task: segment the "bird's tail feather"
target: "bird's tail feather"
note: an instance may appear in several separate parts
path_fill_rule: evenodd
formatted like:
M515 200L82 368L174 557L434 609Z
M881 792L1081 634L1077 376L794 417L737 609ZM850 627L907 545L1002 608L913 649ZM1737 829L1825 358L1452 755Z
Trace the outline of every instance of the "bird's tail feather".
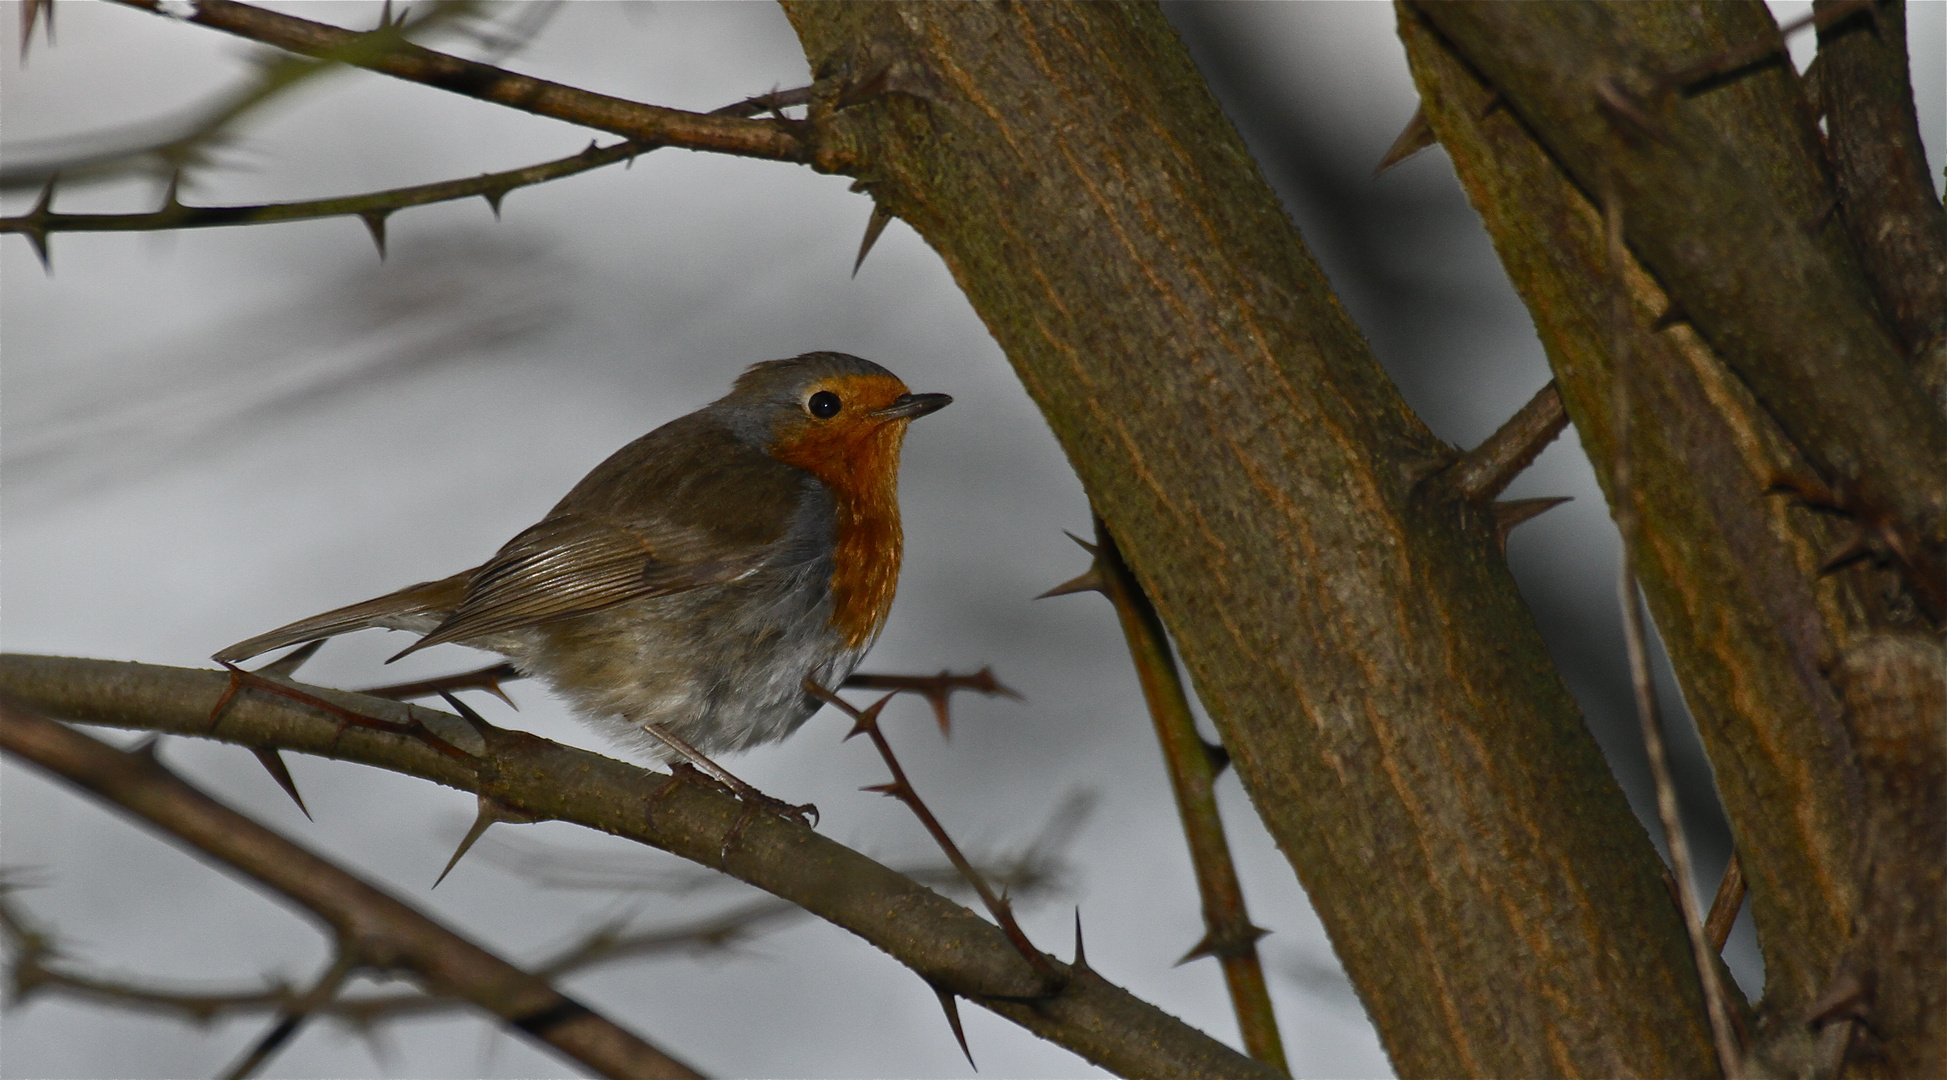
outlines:
M459 604L472 571L444 579L416 584L382 596L306 618L230 646L214 654L213 659L224 662L237 662L270 650L373 627L427 631L444 619Z

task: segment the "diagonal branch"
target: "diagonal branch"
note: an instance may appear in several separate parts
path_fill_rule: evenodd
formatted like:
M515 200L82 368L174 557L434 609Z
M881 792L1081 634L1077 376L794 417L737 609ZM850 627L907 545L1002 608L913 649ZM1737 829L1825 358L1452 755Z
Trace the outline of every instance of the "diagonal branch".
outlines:
M1551 380L1491 436L1455 463L1449 470L1452 483L1469 499L1484 502L1494 499L1567 427L1568 417L1555 382Z
M467 753L456 758L403 730L347 725L300 702L246 691L213 724L210 709L229 682L224 673L115 662L16 655L0 656L0 695L67 720L175 733L367 763L493 798L537 818L570 821L654 846L752 883L870 941L925 978L1119 1074L1249 1078L1279 1075L1101 978L1072 975L1055 996L1045 998L1040 980L998 928L956 902L800 825L767 815L754 815L727 857L722 839L743 815L743 805L729 794L520 733L466 722L447 713L321 688L303 688L311 695L379 717L425 725Z
M1289 1069L1255 942L1267 932L1251 923L1216 801L1215 780L1228 760L1222 748L1206 744L1200 735L1160 617L1125 561L1105 523L1096 515L1096 545L1086 545L1095 559L1086 577L1111 601L1121 624L1153 720L1191 854L1202 905L1206 935L1184 956L1184 961L1211 955L1219 960L1246 1047L1256 1059L1280 1069Z
M72 730L10 700L0 701L0 748L113 804L306 907L330 925L342 941L355 944L362 965L413 970L435 987L457 993L573 1059L607 1076L696 1077L693 1070L562 994L541 979L521 971L384 892L203 794L168 771L150 753L121 751Z
M811 154L803 122L779 119L759 120L665 108L613 97L526 76L404 42L368 55L347 48L367 35L227 0L200 0L185 20L307 56L341 56L355 66L482 100L623 136L646 147L671 146L771 160L806 162ZM163 0L115 0L128 5L168 16Z

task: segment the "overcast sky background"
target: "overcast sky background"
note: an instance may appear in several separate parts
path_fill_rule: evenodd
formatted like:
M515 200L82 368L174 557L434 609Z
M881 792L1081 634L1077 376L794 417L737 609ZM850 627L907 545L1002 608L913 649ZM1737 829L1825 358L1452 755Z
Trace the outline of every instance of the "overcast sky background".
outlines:
M617 446L721 394L744 364L824 348L863 354L957 403L912 429L902 478L908 549L898 605L867 670L917 673L990 664L1027 702L960 700L954 739L942 743L922 704L899 705L888 727L916 784L966 847L989 854L1025 845L1076 792L1095 796L1093 812L1070 831L1062 887L1022 911L1030 936L1065 956L1078 904L1095 966L1107 977L1225 1040L1237 1037L1215 962L1171 965L1201 934L1195 888L1137 686L1107 604L1095 597L1029 600L1086 564L1061 531L1088 532L1087 503L1051 434L936 257L895 221L854 281L847 274L871 205L844 180L796 167L665 149L608 169L508 195L500 224L479 199L396 214L384 264L355 219L167 235L57 235L50 278L18 237L0 242L0 596L4 648L197 666L215 649L289 620L480 562ZM1374 182L1367 176L1416 102L1386 4L1294 3L1179 7L1171 14L1405 397L1443 439L1472 446L1547 380L1539 344L1437 147ZM470 796L375 770L294 756L290 765L318 822L307 822L241 748L172 738L164 760L231 804L353 867L515 960L530 960L615 916L659 927L750 898L740 885L674 895L549 889L506 868L511 848L586 855L608 866L681 871L678 859L561 824L498 827L434 894L426 890L473 816ZM933 994L912 974L850 935L808 919L722 952L631 964L568 979L565 989L712 1074L727 1076L966 1076ZM301 916L25 769L0 768L0 861L39 884L16 897L79 961L160 983L211 988L316 974L328 944ZM223 204L323 197L513 168L579 151L587 131L364 73L329 75L257 116L182 192L188 203ZM174 117L244 76L251 50L231 37L109 5L61 3L57 43L20 64L14 4L0 15L0 121L14 162L74 135ZM809 80L795 37L772 4L565 4L509 67L621 97L698 110ZM1650 810L1616 623L1613 528L1571 432L1519 481L1512 495L1571 494L1577 501L1516 532L1510 554L1544 632L1640 813ZM1382 1076L1388 1065L1293 877L1229 777L1220 787L1295 1075ZM0 1016L4 1076L192 1076L219 1073L263 1028L255 1019L206 1028L70 1002L38 1001ZM820 805L825 833L894 864L937 858L908 812L858 787L883 780L880 762L827 712L790 740L728 763L768 793ZM567 1066L474 1018L388 1024L374 1046L317 1024L278 1056L270 1076L567 1076ZM334 642L303 672L308 680L346 687L460 670L484 658L450 646L380 669L401 639L371 632ZM968 1039L985 1076L1082 1076L1100 1071L977 1008L965 1008ZM1940 176L1942 4L1909 11L1922 123ZM537 686L517 684L518 713L473 695L490 721L612 753ZM1700 756L1684 749L1706 888L1729 853ZM156 183L62 187L60 210L124 211L155 206ZM281 4L311 18L369 28L377 4ZM1746 924L1730 955L1749 991L1761 977Z

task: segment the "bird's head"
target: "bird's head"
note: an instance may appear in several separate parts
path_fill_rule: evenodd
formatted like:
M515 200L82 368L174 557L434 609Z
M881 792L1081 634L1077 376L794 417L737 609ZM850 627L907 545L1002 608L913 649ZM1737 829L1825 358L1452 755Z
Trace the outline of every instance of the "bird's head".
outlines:
M952 403L948 394L911 392L899 378L875 363L842 353L814 351L794 358L757 363L745 371L722 402L740 431L776 459L808 471L832 487L847 491L894 482L901 443L909 421Z

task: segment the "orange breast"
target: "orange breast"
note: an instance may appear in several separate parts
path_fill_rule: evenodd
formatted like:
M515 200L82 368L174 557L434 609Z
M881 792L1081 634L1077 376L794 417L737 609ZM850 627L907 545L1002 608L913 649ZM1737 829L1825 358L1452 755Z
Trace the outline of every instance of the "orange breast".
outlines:
M897 471L906 420L863 427L833 427L774 450L776 458L812 473L827 485L835 497L837 519L831 584L834 606L832 620L848 649L867 646L881 629L894 597L902 558L903 539L897 499Z

